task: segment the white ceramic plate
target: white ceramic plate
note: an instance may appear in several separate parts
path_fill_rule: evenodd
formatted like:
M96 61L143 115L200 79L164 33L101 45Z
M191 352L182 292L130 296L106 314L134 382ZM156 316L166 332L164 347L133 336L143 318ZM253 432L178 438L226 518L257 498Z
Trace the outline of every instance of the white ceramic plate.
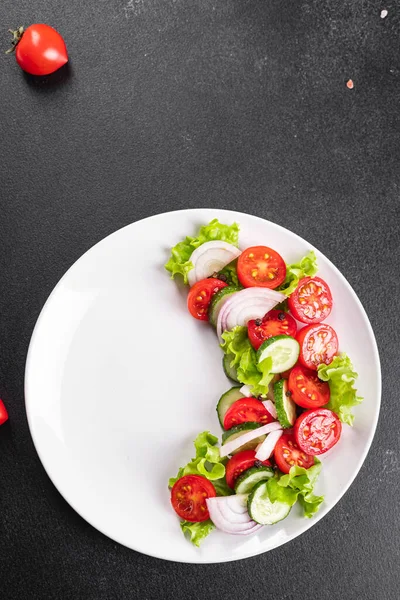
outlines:
M350 355L360 376L358 388L365 400L356 410L355 428L345 427L340 443L325 456L317 492L325 494L325 502L316 517L308 520L295 508L286 520L245 539L213 531L199 550L184 539L176 517L170 506L167 482L193 455L192 441L198 432L206 429L221 435L215 409L219 396L230 387L221 367L221 352L212 328L192 318L186 308L186 290L169 279L163 268L172 245L215 217L226 223L239 222L241 247L264 244L274 248L289 262L296 261L313 246L284 228L259 218L230 211L199 209L162 214L130 225L101 241L78 260L57 285L42 311L32 336L26 367L26 406L30 430L40 458L50 478L69 504L93 526L114 540L142 553L169 560L198 563L221 562L249 557L269 550L289 541L317 523L338 501L353 481L365 458L373 437L379 413L381 386L380 365L375 339L368 319L354 291L333 264L317 251L321 276L329 282L336 306L328 320L338 332L340 347Z

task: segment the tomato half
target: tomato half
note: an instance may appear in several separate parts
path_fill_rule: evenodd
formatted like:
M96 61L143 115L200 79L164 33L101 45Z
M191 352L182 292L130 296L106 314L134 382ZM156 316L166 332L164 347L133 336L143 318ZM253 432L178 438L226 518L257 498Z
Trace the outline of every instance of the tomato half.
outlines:
M183 519L192 522L200 522L209 519L209 513L206 502L206 498L216 497L216 491L212 483L204 477L199 475L186 475L176 481L171 491L171 503L178 516Z
M279 335L288 335L292 337L296 337L297 327L295 319L287 313L275 309L268 312L262 319L252 320L248 321L248 337L253 347L257 350L266 339Z
M271 422L275 420L264 406L261 401L251 397L247 398L239 399L230 406L224 417L224 429L228 430L233 427L246 422L255 422L263 425Z
M246 470L254 466L259 461L255 458L256 452L253 450L246 450L239 453L230 458L226 466L226 481L228 486L232 489L234 489L235 482L239 475ZM269 459L260 463L265 466L271 466Z
M338 351L338 340L337 335L333 328L327 324L317 324L306 326L299 331L297 335L297 339L300 345L300 352L299 361L306 367L317 370L319 364L330 364Z
M8 413L6 408L2 400L0 398L0 425L1 425L7 421L9 417L8 418Z
M208 308L213 295L220 290L228 285L227 283L215 278L208 278L197 282L190 289L187 300L188 308L193 317L200 320L208 320Z
M314 464L314 457L301 450L297 444L293 433L284 433L279 439L276 445L275 444L274 455L275 461L279 470L286 474L289 473L291 467L295 465L308 469Z
M330 391L329 384L320 380L315 371L308 369L298 363L290 373L288 381L288 388L292 395L293 401L299 406L306 408L315 408L320 407L328 403L330 398Z
M296 290L288 297L288 305L291 312L296 319L304 323L310 324L315 323L319 323L328 317L332 309L333 302L331 292L327 283L319 277L306 277L300 280Z
M342 427L340 420L335 413L328 409L320 409L311 410L304 412L297 420L295 425L294 432L297 444L302 450L310 455L319 455L325 453L339 441L341 435Z
M16 47L15 52L17 62L24 71L33 75L47 75L53 73L68 62L68 56L65 43L61 35L53 28L45 24L33 24L24 31L22 27L13 32L14 36L13 45Z
M254 246L246 249L238 258L237 269L238 277L243 286L248 287L265 287L274 289L283 283L286 275L286 265L282 257L274 250L268 247L262 246Z

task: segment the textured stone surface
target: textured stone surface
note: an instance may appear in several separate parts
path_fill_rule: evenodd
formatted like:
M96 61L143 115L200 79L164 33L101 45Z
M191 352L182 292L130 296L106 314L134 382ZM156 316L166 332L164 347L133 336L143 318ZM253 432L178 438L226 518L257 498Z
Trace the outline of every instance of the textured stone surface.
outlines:
M183 598L229 600L271 596L277 600L312 598L335 600L398 600L400 581L398 497L399 485L399 331L400 259L399 244L400 126L399 5L393 0L252 0L1 0L0 11L1 30L33 22L48 22L63 33L70 53L70 67L44 80L36 80L20 72L12 57L0 56L0 138L2 143L0 209L0 393L9 408L10 422L0 430L0 597L4 600L89 600ZM225 565L191 566L158 561L122 548L90 527L65 502L48 479L34 450L26 421L23 392L24 365L30 335L45 300L63 273L83 252L106 235L135 220L166 210L200 206L231 208L255 214L288 227L321 249L347 277L365 306L377 336L383 368L383 403L377 433L367 460L351 489L323 521L292 543L257 558ZM353 91L345 86L350 77L355 82ZM389 10L386 19L379 18L382 8Z

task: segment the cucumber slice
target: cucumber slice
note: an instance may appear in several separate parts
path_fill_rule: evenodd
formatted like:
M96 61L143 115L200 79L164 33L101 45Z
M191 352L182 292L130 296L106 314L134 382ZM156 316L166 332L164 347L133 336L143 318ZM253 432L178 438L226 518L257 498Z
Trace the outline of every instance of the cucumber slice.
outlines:
M240 387L233 387L222 395L219 400L216 408L220 424L223 429L224 418L227 411L232 404L238 400L245 397L240 391Z
M265 481L261 481L254 487L248 499L248 511L251 518L256 522L263 525L272 525L282 520L287 517L291 509L290 505L280 502L271 502L268 495L267 482Z
M249 494L258 482L267 480L274 475L274 470L270 467L264 466L262 467L252 467L244 471L237 479L235 485L235 494Z
M260 347L257 353L257 358L259 363L269 357L272 359L272 367L270 372L274 374L283 372L293 367L298 359L300 351L300 346L296 339L290 336L283 335L279 335L267 339Z
M209 322L216 328L217 323L218 315L226 299L232 294L240 290L240 288L233 286L229 286L223 288L216 293L214 295L211 300L208 311Z
M232 359L232 355L230 354L226 354L223 358L223 368L225 373L228 378L234 381L239 382L238 378L237 377L237 372L236 368L231 366Z
M274 395L275 403L278 419L283 428L289 428L293 426L296 420L296 405L292 399L290 393L288 395L288 387L287 380L282 379L274 384Z
M224 444L235 439L240 436L251 430L259 428L261 424L253 422L246 422L230 429L230 430L224 432L222 436L222 443ZM265 438L265 434L260 435L260 436L241 446L233 452L231 454L233 455L245 450L255 449Z

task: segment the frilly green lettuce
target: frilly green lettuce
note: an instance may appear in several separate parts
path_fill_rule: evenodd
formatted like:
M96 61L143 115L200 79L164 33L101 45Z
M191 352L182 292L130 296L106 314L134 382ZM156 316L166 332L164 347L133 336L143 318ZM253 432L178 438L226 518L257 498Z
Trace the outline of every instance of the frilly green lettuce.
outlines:
M171 274L172 279L178 274L182 275L184 282L188 284L188 272L194 267L190 259L194 250L204 243L209 241L220 240L231 244L237 247L238 245L239 228L238 224L234 223L230 225L221 224L218 219L214 219L207 225L200 227L198 234L194 237L187 236L184 240L175 245L171 250L171 255L165 267Z
M349 425L353 425L354 417L351 408L362 402L363 398L357 395L357 391L354 386L354 382L358 376L349 357L344 353L336 356L329 365L321 364L318 368L318 378L329 383L330 391L330 402L324 407L330 409L337 414L341 421Z
M324 501L324 496L317 496L313 494L314 486L321 470L323 464L315 457L315 464L308 469L296 465L291 468L289 474L282 475L278 473L268 481L267 486L269 498L273 502L277 501L285 503L291 506L298 500L303 508L305 517L310 517L318 511L320 504Z
M317 259L314 251L309 251L299 262L287 265L286 277L284 282L277 290L286 295L290 296L297 286L301 278L309 276L312 277L316 274L318 269L317 264Z
M252 393L254 396L267 395L268 391L268 385L274 376L270 372L272 365L272 359L269 357L258 364L256 352L249 341L246 327L237 326L230 331L226 331L222 334L223 342L221 346L225 354L227 354L231 360L231 366L236 369L238 380L242 383L252 386Z

